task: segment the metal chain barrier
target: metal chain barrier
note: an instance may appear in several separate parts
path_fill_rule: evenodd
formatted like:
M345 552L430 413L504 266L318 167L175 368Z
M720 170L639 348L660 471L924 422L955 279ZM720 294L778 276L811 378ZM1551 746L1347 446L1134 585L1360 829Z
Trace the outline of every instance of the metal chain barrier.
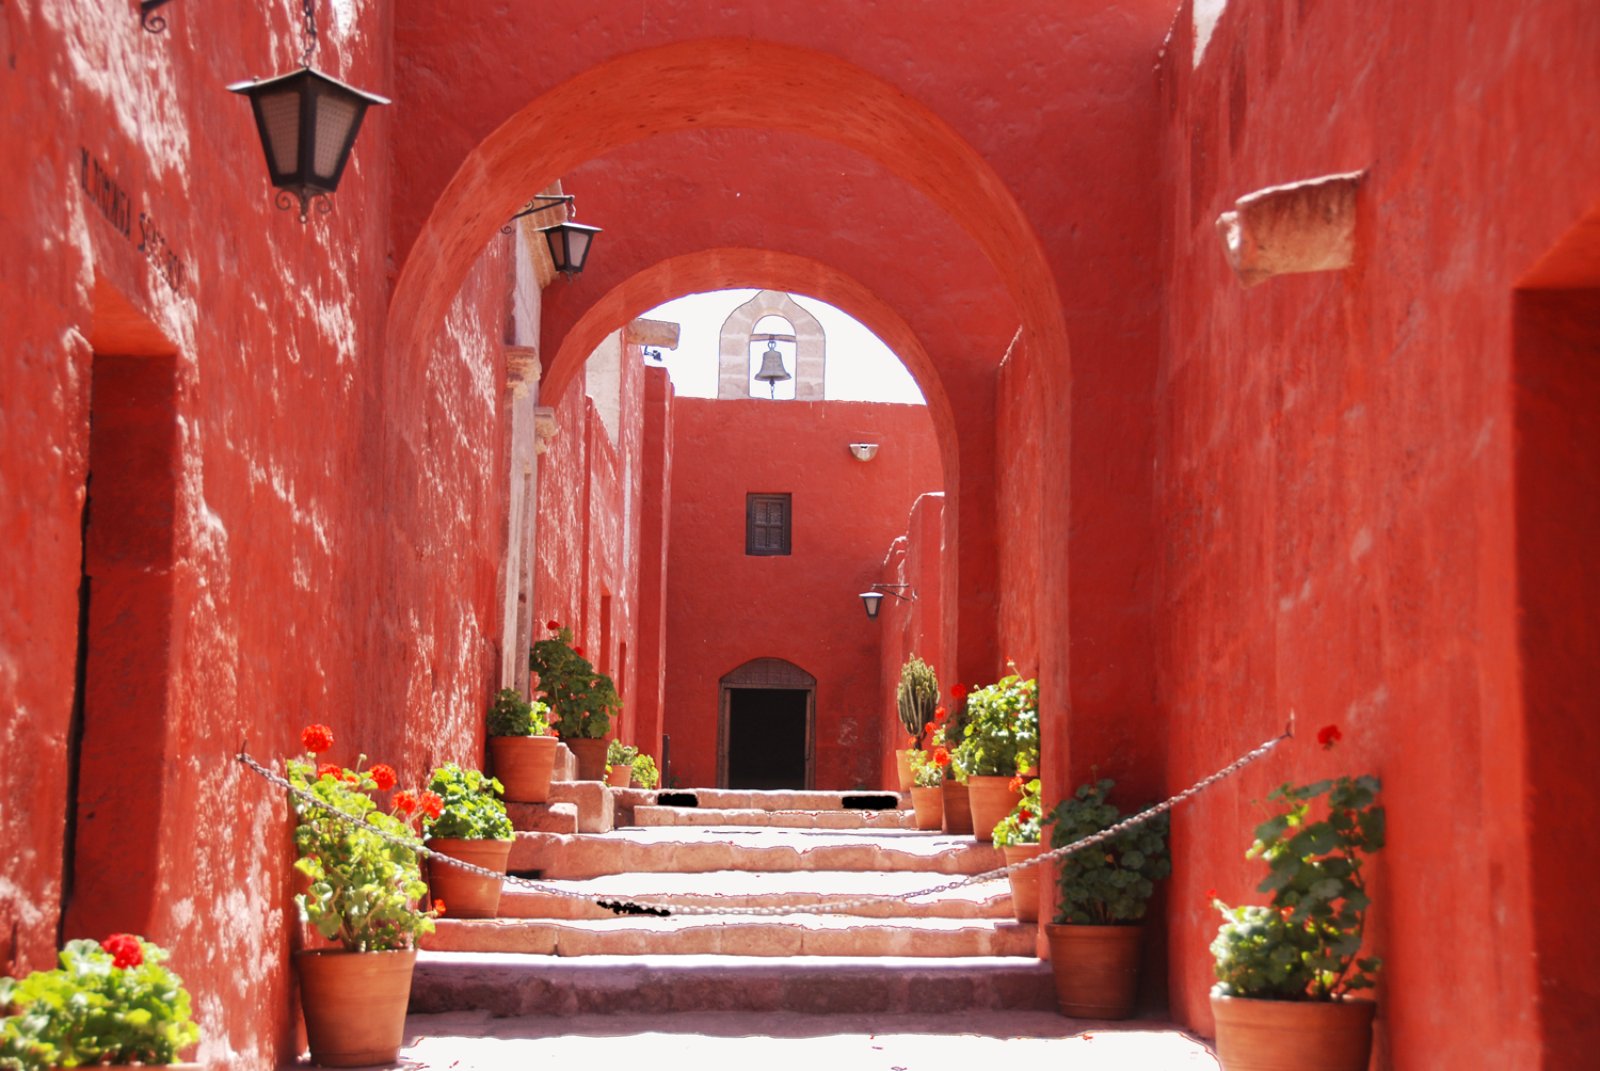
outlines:
M501 879L507 884L560 898L590 903L620 915L679 916L778 916L794 914L835 914L887 902L906 901L935 896L969 886L1002 880L1012 871L1021 871L1086 850L1169 811L1262 758L1293 735L1293 717L1283 733L1267 741L1184 790L1109 827L1064 846L1044 852L1034 858L909 893L864 896L846 900L803 905L752 907L683 905L617 900L558 888L537 880L504 874L433 851L423 842L382 831L359 818L342 812L260 764L241 748L236 760L301 801L322 809L388 842L481 876Z

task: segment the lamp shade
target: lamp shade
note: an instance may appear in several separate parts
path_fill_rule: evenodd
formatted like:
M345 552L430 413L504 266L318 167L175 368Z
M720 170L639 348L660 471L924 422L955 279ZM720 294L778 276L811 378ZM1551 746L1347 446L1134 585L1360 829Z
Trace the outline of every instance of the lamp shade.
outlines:
M228 90L246 95L250 100L266 159L272 185L299 197L303 211L310 199L336 190L368 106L388 104L388 99L359 90L305 66L297 71L264 80L232 84Z
M583 271L594 236L601 232L601 228L569 222L565 222L543 229L549 248L551 259L555 270L569 277L575 276Z
M884 597L883 593L874 591L859 593L869 619L876 619Z

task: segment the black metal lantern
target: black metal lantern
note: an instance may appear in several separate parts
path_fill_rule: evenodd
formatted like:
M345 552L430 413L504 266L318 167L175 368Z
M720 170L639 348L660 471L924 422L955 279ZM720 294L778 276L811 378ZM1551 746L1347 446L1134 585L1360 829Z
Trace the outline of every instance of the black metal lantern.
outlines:
M306 66L297 71L268 79L231 85L227 88L250 98L272 185L280 189L277 200L279 208L291 208L298 198L301 220L305 222L311 200L335 192L368 106L389 104L386 98L359 90ZM332 202L320 201L319 211L330 211Z
M319 213L332 210L326 196L336 190L368 106L389 104L388 99L355 88L311 68L318 36L312 0L302 0L304 46L300 70L258 81L236 83L226 88L249 97L273 186L280 189L274 200L280 209L292 208L298 198L301 222L306 222L310 201L318 198Z
M569 279L581 273L584 269L594 236L601 232L602 228L569 222L563 222L541 230L546 239L554 268Z
M909 584L899 583L874 583L868 591L859 594L868 618L877 619L885 593L900 601L915 601L916 594ZM904 590L911 590L909 595L899 594Z

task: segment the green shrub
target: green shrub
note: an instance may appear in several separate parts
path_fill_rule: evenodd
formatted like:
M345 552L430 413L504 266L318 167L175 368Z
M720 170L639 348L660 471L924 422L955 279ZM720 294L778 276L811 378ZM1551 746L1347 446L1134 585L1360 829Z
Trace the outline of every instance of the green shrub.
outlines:
M1055 923L1105 925L1138 921L1144 917L1157 880L1169 876L1171 868L1167 844L1168 818L1163 814L1133 827L1104 842L1062 857L1058 864L1058 899ZM1105 780L1081 786L1073 798L1061 801L1045 822L1052 826L1051 849L1064 847L1117 824L1125 816L1106 799L1115 782Z
M557 733L563 740L604 738L610 727L611 717L620 710L620 699L611 678L597 671L573 644L571 631L551 621L550 626L555 635L534 644L530 653L530 668L539 678L538 688L545 698Z
M504 840L513 837L513 828L502 800L503 786L499 781L476 770L467 770L455 764L447 764L433 770L429 788L443 800L437 818L424 818L423 832L433 838Z
M613 739L608 742L606 758L607 765L612 767L631 766L638 753L638 747L624 744L619 740Z
M546 716L548 709L543 702L535 701L530 703L516 689L504 689L498 693L489 710L487 720L487 734L494 737L520 737L549 735L550 726Z
M1039 730L1036 680L1022 680L1014 671L994 684L970 692L966 698L963 735L956 749L955 762L967 776L1012 776L1037 765L1039 753Z
M659 783L659 772L655 762L651 756L641 752L632 761L633 779L636 785L643 789L655 789Z
M1011 812L994 827L993 836L994 845L1001 848L1011 845L1036 844L1041 841L1041 827L1043 822L1040 779L1034 778L1023 784L1016 784L1023 794ZM1020 782L1020 775L1013 783Z

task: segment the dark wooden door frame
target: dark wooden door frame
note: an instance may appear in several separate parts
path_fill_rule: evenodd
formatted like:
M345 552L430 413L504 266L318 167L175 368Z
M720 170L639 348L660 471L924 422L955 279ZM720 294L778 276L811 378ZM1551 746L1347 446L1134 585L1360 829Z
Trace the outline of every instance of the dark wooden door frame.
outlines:
M785 660L776 658L758 658L745 663L722 678L719 683L717 751L717 788L728 788L729 730L731 707L731 692L735 690L775 690L802 691L806 693L806 715L803 789L812 790L815 784L814 766L816 718L816 679L801 668Z

